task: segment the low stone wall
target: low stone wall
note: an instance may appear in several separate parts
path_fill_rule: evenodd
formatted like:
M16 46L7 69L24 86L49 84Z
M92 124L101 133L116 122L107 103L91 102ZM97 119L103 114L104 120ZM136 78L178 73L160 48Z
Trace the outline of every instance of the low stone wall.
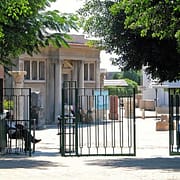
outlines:
M156 131L168 131L169 129L169 116L165 114L163 115L161 115L160 121L156 122ZM176 129L176 122L174 122L174 129Z
M167 106L163 106L159 107L156 107L156 110L158 114L168 114L169 112L169 107Z
M169 119L168 115L161 115L161 117L160 121L156 122L156 131L168 131L169 129Z
M137 108L140 107L140 101L142 101L142 94L136 94L135 97L135 104Z
M151 111L152 109L152 111L155 110L155 102L152 100L140 100L140 104L139 105L140 109L149 110Z

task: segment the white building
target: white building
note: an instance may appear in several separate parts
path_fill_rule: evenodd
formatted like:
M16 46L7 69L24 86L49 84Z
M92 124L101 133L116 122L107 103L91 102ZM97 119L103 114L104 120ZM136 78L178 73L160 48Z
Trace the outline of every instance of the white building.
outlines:
M143 69L143 80L142 97L143 101L154 101L154 103L158 113L168 113L169 100L168 99L168 88L180 88L180 81L174 82L166 82L160 83L159 84L157 80L153 80L149 74L148 76L146 72L145 74L145 66Z

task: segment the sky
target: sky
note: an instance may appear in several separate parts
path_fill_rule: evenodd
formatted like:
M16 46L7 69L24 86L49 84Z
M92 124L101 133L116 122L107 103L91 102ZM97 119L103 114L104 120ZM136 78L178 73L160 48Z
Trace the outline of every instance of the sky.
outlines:
M51 8L52 10L56 9L63 13L72 13L79 9L83 5L84 1L85 0L57 0L56 2L51 4ZM100 55L101 62L100 67L101 68L103 69L107 69L107 71L120 71L118 67L117 66L113 66L111 63L110 58L112 57L111 55L106 53L103 50ZM76 32L77 34L79 33L77 32ZM74 31L73 33L75 33Z

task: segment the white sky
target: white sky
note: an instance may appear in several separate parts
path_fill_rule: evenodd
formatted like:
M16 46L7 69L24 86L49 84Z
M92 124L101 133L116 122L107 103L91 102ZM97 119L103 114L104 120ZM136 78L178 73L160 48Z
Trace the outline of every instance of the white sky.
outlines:
M57 9L62 12L66 12L69 13L74 12L80 8L83 4L84 0L56 0L56 2L54 3L52 3L51 8L53 9Z
M79 9L83 4L84 2L84 0L58 0L54 3L52 3L51 8L52 9L56 9L60 11L60 12L67 13L72 13ZM114 66L110 63L112 62L108 59L110 59L111 55L107 54L103 51L102 50L100 57L101 61L100 68L107 69L107 71L120 71L117 66ZM77 33L78 35L78 32Z

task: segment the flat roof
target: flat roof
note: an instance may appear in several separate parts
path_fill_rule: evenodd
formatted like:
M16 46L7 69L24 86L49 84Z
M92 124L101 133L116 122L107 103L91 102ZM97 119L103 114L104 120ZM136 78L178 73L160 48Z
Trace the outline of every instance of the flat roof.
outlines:
M178 82L169 82L157 83L153 83L150 85L154 88L180 88L180 81L176 81Z
M114 80L116 79L110 80L105 79L104 82L104 86L119 86L124 87L128 86L127 82L123 79L118 79Z

